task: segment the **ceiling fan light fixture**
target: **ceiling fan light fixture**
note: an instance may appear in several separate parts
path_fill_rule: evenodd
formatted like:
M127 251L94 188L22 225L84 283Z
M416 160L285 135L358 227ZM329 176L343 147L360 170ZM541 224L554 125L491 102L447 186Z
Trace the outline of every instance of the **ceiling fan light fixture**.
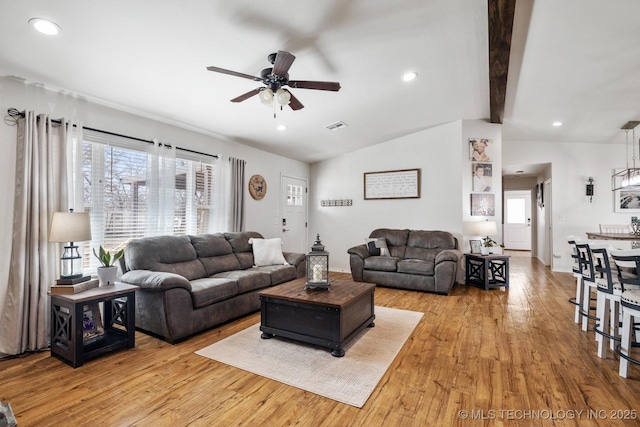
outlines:
M291 99L291 96L289 92L281 88L279 88L276 92L276 99L279 105L284 106L284 105L288 105Z
M41 18L31 18L28 22L31 26L39 32L46 35L53 36L58 35L61 31L61 27L57 24L47 19Z
M259 95L260 102L264 105L270 107L272 104L274 95L272 90L270 88L266 88L266 89L260 91L258 97Z

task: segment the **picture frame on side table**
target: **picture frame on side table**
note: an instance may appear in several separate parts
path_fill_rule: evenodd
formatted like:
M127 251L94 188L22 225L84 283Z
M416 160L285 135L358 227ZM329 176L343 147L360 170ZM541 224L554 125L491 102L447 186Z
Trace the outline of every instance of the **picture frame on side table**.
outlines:
M86 344L96 341L102 337L104 333L104 330L101 317L99 303L93 302L83 306L83 317L82 321L83 331L83 342Z
M481 253L481 247L482 243L481 240L470 240L469 242L472 254L477 254Z
M634 190L625 190L621 189L614 192L614 211L620 213L635 213L640 212L640 191Z

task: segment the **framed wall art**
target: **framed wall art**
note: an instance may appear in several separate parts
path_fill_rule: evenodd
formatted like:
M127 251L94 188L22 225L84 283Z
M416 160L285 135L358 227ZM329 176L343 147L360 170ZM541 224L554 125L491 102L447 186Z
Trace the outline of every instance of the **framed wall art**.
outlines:
M627 213L640 212L640 191L636 190L626 190L623 189L614 191L614 211L621 213Z
M471 216L495 216L495 194L486 194L480 193L478 194L471 194Z
M364 173L364 200L385 199L395 199L420 198L420 181L421 169L408 169L406 170L400 170L373 172Z
M493 187L492 176L492 163L472 163L472 191L477 192L491 192Z
M491 152L493 144L493 139L477 138L469 138L469 146L470 160L478 162L492 162L492 156Z

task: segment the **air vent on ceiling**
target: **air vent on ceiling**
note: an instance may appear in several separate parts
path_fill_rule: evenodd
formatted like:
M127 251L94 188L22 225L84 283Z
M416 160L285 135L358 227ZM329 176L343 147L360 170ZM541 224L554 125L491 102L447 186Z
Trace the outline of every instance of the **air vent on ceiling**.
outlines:
M334 131L348 126L347 124L341 121L336 121L338 122L335 122L326 126L325 127L330 130Z

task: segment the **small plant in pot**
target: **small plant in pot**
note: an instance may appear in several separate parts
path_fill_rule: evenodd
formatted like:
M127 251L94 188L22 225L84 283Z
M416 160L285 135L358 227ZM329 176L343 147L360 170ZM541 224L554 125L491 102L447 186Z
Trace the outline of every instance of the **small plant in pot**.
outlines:
M115 284L117 276L117 268L114 264L124 255L124 249L112 254L104 249L101 245L97 253L94 248L93 252L94 256L98 259L102 266L97 269L99 280L99 286L106 286Z
M482 242L481 252L484 256L493 252L493 247L498 246L498 243L494 240L487 236L487 237L482 238L483 244Z

